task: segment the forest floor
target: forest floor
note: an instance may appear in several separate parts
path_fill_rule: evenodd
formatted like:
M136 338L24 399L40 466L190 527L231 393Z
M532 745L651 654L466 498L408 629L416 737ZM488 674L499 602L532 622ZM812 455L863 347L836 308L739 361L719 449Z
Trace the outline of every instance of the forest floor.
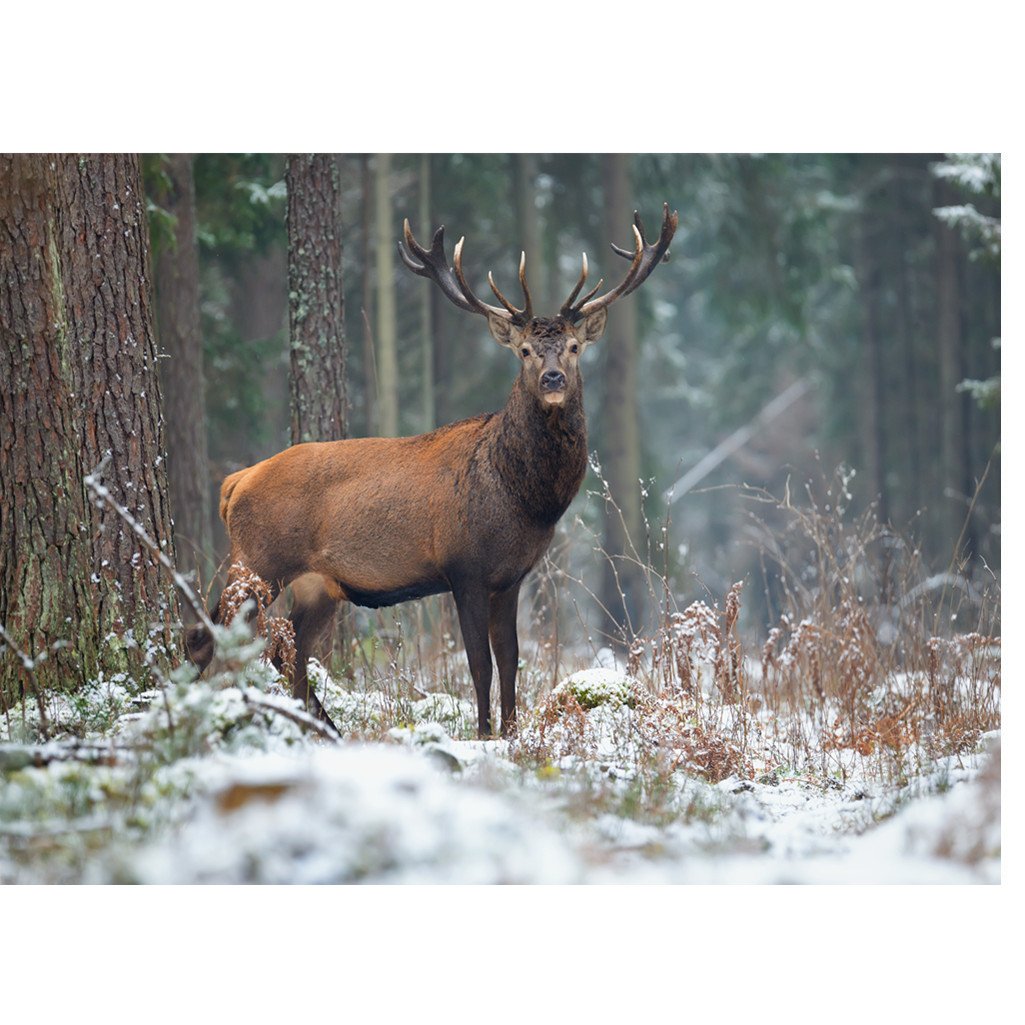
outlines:
M359 690L317 669L315 679L343 739L338 744L311 731L277 677L238 633L236 662L198 683L185 671L158 690L137 697L115 680L49 703L46 741L39 739L39 713L32 703L0 721L0 882L827 883L994 883L1000 880L999 730L977 733L956 752L938 756L915 737L900 745L818 746L781 758L781 724L767 711L741 714L741 706L646 694L623 671L595 666L574 674L553 693L525 701L518 735L512 740L477 741L474 704L463 696L395 688Z

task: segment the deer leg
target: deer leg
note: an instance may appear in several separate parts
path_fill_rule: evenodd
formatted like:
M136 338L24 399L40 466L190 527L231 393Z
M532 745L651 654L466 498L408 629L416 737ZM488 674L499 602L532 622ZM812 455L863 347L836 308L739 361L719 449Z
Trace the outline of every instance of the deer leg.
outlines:
M493 669L488 637L489 599L486 590L478 587L468 587L453 591L468 662L476 693L478 712L478 734L480 738L491 737L490 696Z
M329 716L309 683L307 664L316 643L326 626L332 619L338 601L329 594L318 576L306 575L292 582L294 600L290 617L295 633L296 662L292 680L292 696L302 701L313 715L335 728Z
M519 589L518 584L508 590L492 596L490 603L489 632L500 682L501 708L501 735L506 738L515 732L516 720L516 709L515 692L519 653L516 620Z

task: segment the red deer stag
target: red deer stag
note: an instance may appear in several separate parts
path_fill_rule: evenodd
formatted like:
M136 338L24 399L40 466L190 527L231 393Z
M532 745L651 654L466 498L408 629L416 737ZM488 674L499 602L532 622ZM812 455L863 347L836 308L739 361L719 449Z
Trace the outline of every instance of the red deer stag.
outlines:
M448 266L441 226L426 250L416 241L406 220L399 255L413 273L431 279L457 308L486 317L492 336L520 359L520 371L502 411L472 417L415 437L356 439L300 444L224 479L219 507L231 541L231 565L242 564L268 582L273 593L291 583L297 658L292 690L317 716L327 717L307 681L307 662L313 644L342 599L373 609L441 592L453 592L477 701L479 734L490 735L491 644L498 667L503 736L515 729L515 681L518 659L517 600L521 582L549 546L556 524L580 488L587 465L586 427L579 360L584 349L603 334L609 305L638 288L666 255L679 221L666 204L659 238L649 245L635 213L633 251L612 248L631 263L621 284L597 297L603 281L579 299L588 274L586 254L578 282L555 317L534 317L522 255L518 271L525 307L515 308L487 276L500 307L485 304L470 290L462 266L463 238L455 246L453 267ZM190 656L203 669L213 655L213 641L201 626L189 631Z

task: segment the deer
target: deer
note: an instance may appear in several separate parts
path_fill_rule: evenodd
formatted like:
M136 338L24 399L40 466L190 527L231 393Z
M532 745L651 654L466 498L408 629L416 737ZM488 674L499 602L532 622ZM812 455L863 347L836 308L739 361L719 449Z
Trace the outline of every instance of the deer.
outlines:
M465 235L456 243L451 267L445 252L443 225L435 231L428 249L418 243L406 218L398 247L402 262L413 274L430 279L459 310L484 317L494 340L517 356L519 371L503 409L464 419L413 437L350 439L299 444L224 478L219 509L230 539L230 566L244 567L266 581L274 595L290 584L296 655L291 692L318 718L331 721L308 681L307 662L314 645L341 600L374 609L441 593L452 593L476 697L479 738L491 737L492 650L498 670L502 737L512 736L516 729L517 607L521 584L547 551L558 523L581 487L589 460L580 363L581 354L604 334L610 305L635 291L667 256L679 217L664 204L660 235L649 244L639 215L634 212L632 251L612 245L613 252L631 262L620 284L599 295L604 279L581 296L589 274L586 252L578 281L554 317L534 316L523 253L518 266L524 306L516 307L502 294L489 271L487 281L501 306L486 304L470 289L462 263ZM213 637L200 625L187 632L188 654L202 672L213 656ZM211 618L219 622L220 599Z

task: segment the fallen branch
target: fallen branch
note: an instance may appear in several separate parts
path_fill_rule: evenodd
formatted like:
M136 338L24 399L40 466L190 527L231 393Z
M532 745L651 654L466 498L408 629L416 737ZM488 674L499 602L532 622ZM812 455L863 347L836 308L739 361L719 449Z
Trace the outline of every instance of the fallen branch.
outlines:
M265 697L255 697L252 691L243 691L242 696L247 705L276 713L287 719L333 743L339 743L341 739L340 735L331 727L306 712L290 706L283 705Z
M112 766L122 764L122 756L118 748L113 745L91 744L75 741L70 743L53 742L41 745L0 745L0 772L14 772L27 768L41 768L59 762L83 762L88 764Z

